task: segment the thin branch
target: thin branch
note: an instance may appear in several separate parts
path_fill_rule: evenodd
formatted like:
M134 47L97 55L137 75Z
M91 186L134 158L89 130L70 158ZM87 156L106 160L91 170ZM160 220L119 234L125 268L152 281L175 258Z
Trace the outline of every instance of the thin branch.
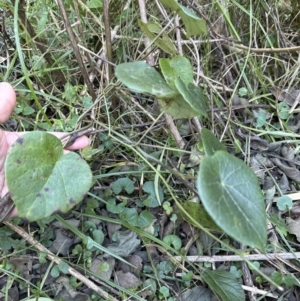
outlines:
M179 148L183 149L185 145L185 143L180 134L171 116L166 113L163 115L165 115L166 123L170 130L179 147Z
M300 258L300 252L296 252L294 253L271 253L266 255L264 254L254 254L246 255L242 257L238 255L210 256L186 256L185 259L191 262L208 262L212 263L217 262L228 262L249 260L250 261L256 261L260 260L263 261L276 260L276 259L280 260L280 258L287 259L296 259ZM181 256L175 256L174 258L179 261L183 260Z
M151 41L146 37L144 37L144 43L145 47L147 50L147 55L146 60L149 65L153 66L155 62L153 55L150 50ZM147 23L147 16L146 9L146 5L144 0L140 0L138 1L139 5L141 21L145 23Z

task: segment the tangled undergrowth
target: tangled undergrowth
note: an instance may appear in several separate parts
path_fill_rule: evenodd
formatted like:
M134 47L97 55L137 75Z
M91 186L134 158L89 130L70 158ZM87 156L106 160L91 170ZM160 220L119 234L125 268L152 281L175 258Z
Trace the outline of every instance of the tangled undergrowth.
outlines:
M25 300L41 298L60 300L238 300L299 300L299 243L300 239L299 194L300 171L299 166L300 93L299 76L299 4L297 0L221 1L120 1L116 0L64 1L34 1L0 0L1 21L0 50L1 81L9 81L15 88L19 97L12 118L2 126L9 131L62 131L71 132L92 127L91 145L80 152L93 171L94 185L83 201L67 214L53 216L29 224L17 218L0 226L0 300ZM268 238L263 250L259 250L224 230L218 219L205 211L197 187L199 167L208 153L202 139L202 129L210 130L228 153L253 170L263 193ZM185 57L192 67L193 91L200 89L207 108L197 115L197 99L184 90L183 94L189 105L178 103L175 111L169 112L170 98L161 101L149 93L142 94L138 89L129 89L115 78L115 67L124 63L143 61L165 76L161 63L178 56ZM224 197L227 210L219 213L229 227L236 225L234 210ZM244 216L253 215L251 203L239 208ZM239 229L254 229L258 226L248 219ZM188 118L177 118L190 110L196 113ZM140 73L127 69L130 76L139 78ZM179 76L183 81L187 73L185 68ZM183 89L182 83L176 81L176 88ZM251 195L254 191L244 191L244 195ZM180 10L171 8L179 4ZM218 167L211 165L212 172Z

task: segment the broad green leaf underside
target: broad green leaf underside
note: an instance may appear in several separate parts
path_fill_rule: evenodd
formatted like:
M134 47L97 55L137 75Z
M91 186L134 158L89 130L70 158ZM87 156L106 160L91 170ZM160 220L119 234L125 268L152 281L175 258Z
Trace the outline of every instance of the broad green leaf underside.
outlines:
M156 68L150 67L147 63L140 61L136 61L138 62L125 63L118 65L115 72L117 78L126 86L131 90L135 92L142 93L147 93L163 99L169 99L175 96L178 92L166 83L162 76L154 69Z

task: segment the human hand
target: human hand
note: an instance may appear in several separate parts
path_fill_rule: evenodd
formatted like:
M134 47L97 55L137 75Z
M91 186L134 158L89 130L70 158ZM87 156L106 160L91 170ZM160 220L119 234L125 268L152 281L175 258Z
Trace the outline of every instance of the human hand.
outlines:
M8 190L5 179L5 174L4 167L7 154L12 144L24 133L20 132L11 132L5 131L0 129L0 194L1 198L7 194ZM8 83L0 83L0 124L8 120L15 106L16 102L16 95L12 86ZM89 145L89 140L86 136L82 136L77 139L72 145L67 148L69 150L77 150L85 147ZM17 216L17 211L15 207L10 214L11 217ZM53 133L59 138L65 134L63 133ZM0 207L0 215L3 208Z

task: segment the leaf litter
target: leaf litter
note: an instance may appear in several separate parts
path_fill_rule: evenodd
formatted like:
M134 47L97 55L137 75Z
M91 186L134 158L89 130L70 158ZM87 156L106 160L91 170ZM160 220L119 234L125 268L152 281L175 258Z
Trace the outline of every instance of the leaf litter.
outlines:
M63 217L73 228L73 232L80 231L86 236L94 239L93 234L95 230L103 231L105 237L103 244L111 252L122 256L136 268L114 259L111 255L103 253L96 248L84 244L82 239L75 238L65 230L63 225L58 226L51 222L51 218L31 225L36 237L57 254L70 257L72 262L85 269L92 271L95 283L101 283L99 278L114 281L124 288L137 288L148 290L138 294L144 298L154 298L157 292L154 284L149 281L157 273L169 289L180 300L214 300L213 291L205 286L186 284L182 277L174 277L176 268L165 254L156 246L148 246L149 240L145 239L147 232L139 235L120 224L88 217L83 217L78 214L69 213ZM104 177L98 180L92 192L94 196L75 206L75 210L88 214L93 214L130 224L138 219L138 215L145 209L150 212L152 216L150 233L161 240L168 235L180 237L185 254L198 256L205 255L226 254L224 246L201 231L188 220L180 215L180 211L173 203L168 192L161 183L157 184L153 175L147 176L147 168L141 160L127 153L125 148L112 139L110 146L99 151L103 157L93 160L94 170L102 175L107 173L112 175L108 178ZM300 113L289 113L289 109L297 105L300 90L294 88L276 90L271 101L286 103L288 107L282 106L277 117L271 105L267 108L251 107L252 103L247 97L232 96L232 104L233 120L242 126L233 126L232 136L226 131L224 144L233 154L235 142L232 137L236 136L238 140L237 149L242 149L246 156L237 152L237 156L244 160L248 160L259 180L267 201L272 204L275 196L297 192L299 179L299 161L297 142L286 142L281 138L258 134L249 128L266 130L270 123L280 130L280 122L285 120L289 129L296 134L300 128ZM175 151L168 151L163 163L184 175L189 185L194 185L198 167L203 158L200 150L195 147L198 141L194 126L190 123L190 130L183 135L187 144L187 157ZM50 273L45 280L45 290L49 289L50 295L67 300L84 300L92 295L92 291L78 282L70 284L71 278L62 276L64 268L58 269L59 277L53 278ZM299 204L294 203L292 208L271 206L274 217L271 223L287 235L287 228L299 241ZM163 136L164 124L149 133L147 127L138 129L125 118L121 120L131 130L122 132L126 137L144 136L142 142L149 145L144 151L156 149L155 145ZM223 55L224 65L220 62L217 50L211 50L215 57L212 78L220 82L222 87L231 85L228 79L232 62L228 60L231 55ZM220 104L213 106L217 113L213 116L219 121L212 124L206 119L200 119L203 126L214 127L218 139L222 137L230 108L225 106L220 110ZM179 198L186 203L196 197L180 180L173 175L168 174L169 185ZM20 251L20 241L15 237L9 239L5 235L5 242L1 235L1 249L6 253L12 250ZM217 277L223 274L222 282L225 278L232 279L232 275L228 275L229 263L216 264ZM180 105L184 98L178 96L174 112L189 117L189 106ZM148 122L148 116L134 112L126 105L136 124ZM32 260L35 271L42 270L45 274L49 264L42 263L42 255L40 260ZM165 92L170 96L175 92L163 83L158 91L151 89L149 93L158 93ZM134 94L135 100L146 106L153 103L151 98L144 98ZM194 90L190 97L180 81L176 84L181 88L188 99L200 93ZM118 210L113 211L105 204L113 198ZM15 264L14 269L23 271L24 275L32 272L31 268L27 270ZM160 195L164 206L158 206L157 194ZM24 290L18 293L16 300L26 295ZM197 274L204 267L200 266L195 269L189 268ZM230 93L221 93L226 100L231 98ZM121 180L125 172L130 182ZM4 276L0 285L8 281L8 276ZM223 234L224 243L231 240ZM239 290L239 300L243 300L244 296ZM163 105L168 108L169 102L163 100ZM161 167L161 174L166 173L167 169ZM110 290L121 298L120 292ZM259 276L253 272L253 281ZM74 291L74 287L81 289L80 293ZM180 5L181 14L187 15ZM193 33L189 23L189 36ZM225 75L221 73L224 67L227 71ZM264 283L260 283L261 287L268 289ZM222 45L218 44L216 49L222 49ZM208 271L204 278L211 276ZM227 295L220 287L221 294ZM129 212L124 212L128 209L136 209ZM73 225L74 217L78 222ZM272 268L270 276L276 269ZM177 148L172 143L171 148ZM137 145L142 141L136 140ZM169 212L162 209L167 207ZM168 206L163 202L170 202ZM87 227L86 220L90 221Z

